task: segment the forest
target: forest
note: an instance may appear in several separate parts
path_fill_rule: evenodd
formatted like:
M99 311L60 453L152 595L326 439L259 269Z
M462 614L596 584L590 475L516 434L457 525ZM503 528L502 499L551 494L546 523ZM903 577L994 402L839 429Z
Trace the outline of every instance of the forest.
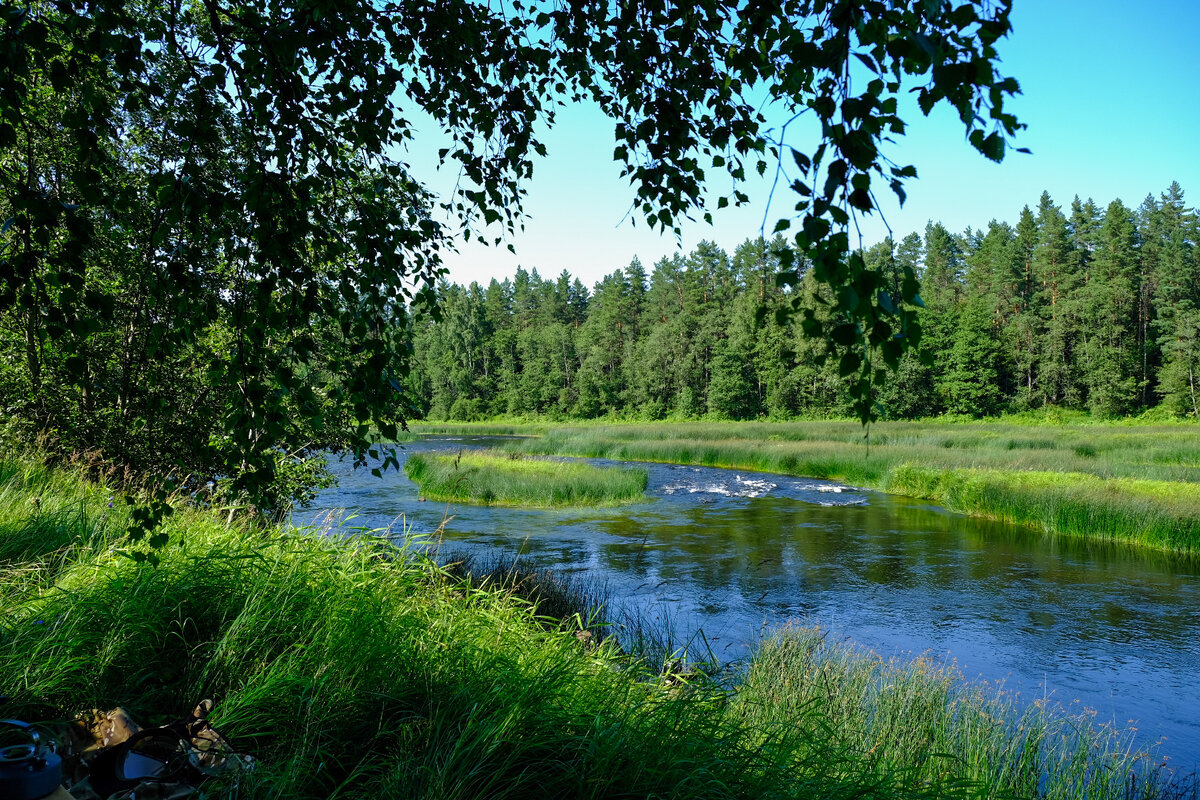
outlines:
M730 254L709 241L656 263L649 272L637 257L589 289L565 269L554 279L523 269L502 282L438 285L441 319L424 316L413 322L414 364L409 383L426 419L470 420L498 416L742 419L851 416L850 381L824 353L824 343L803 334L800 311L812 309L817 319L830 319L831 292L802 269L797 285L776 286L779 257L787 241L749 238ZM910 419L949 413L982 416L1047 407L1082 409L1106 419L1158 409L1164 414L1200 417L1200 216L1186 205L1182 187L1174 183L1158 196L1150 195L1135 209L1116 199L1103 208L1077 197L1065 208L1044 191L1035 207L1022 208L1015 224L995 221L957 233L932 220L923 231L873 245L861 251L865 263L898 281L907 266L921 279L920 348L907 353L874 398L885 418Z

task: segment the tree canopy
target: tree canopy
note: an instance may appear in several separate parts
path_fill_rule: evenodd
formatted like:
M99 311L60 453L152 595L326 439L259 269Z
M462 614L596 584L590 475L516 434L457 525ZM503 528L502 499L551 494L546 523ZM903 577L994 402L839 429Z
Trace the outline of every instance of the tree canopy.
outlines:
M829 290L824 314L802 309L804 330L831 343L861 419L871 420L882 363L895 364L920 333L911 309L920 303L915 275L909 267L869 266L849 244L854 216L873 212L881 188L900 194L915 168L891 162L884 146L905 131L898 100L912 90L924 114L941 102L956 109L971 147L998 161L1020 125L1003 105L1018 84L997 72L996 42L1009 31L1009 1L794 0L771 3L653 0L483 3L470 0L224 2L220 0L1 2L0 9L0 394L10 413L10 436L41 439L62 452L96 451L100 459L146 476L172 473L194 487L219 478L261 509L278 510L288 503L279 483L307 453L348 447L362 460L405 421L406 319L414 306L431 301L442 250L457 236L483 236L487 225L518 229L524 188L559 105L594 102L613 120L617 161L644 222L666 231L748 199L741 186L748 170L774 171L794 202L772 231L793 231L778 268L779 283L797 285L805 273ZM460 173L451 196L433 197L415 179L406 155L418 110L433 118L447 135L440 159ZM820 136L801 144L767 128L764 102L785 118L812 117Z
M637 259L603 278L590 291L565 271L554 280L520 269L514 279L466 286L439 282L440 320L415 319L411 394L427 419L471 420L503 415L551 418L707 418L734 419L851 416L855 376L840 376L837 362L817 363L813 356L820 343L802 334L803 311L826 320L830 312L831 291L807 274L798 287L778 287L771 278L788 243L780 235L772 242L750 237L730 253L703 241L689 254L659 259L648 272ZM1044 193L1036 216L1026 205L1016 227L1001 221L953 234L936 221L896 242L882 241L860 251L865 265L892 275L913 269L922 283L926 306L915 313L924 333L919 349L907 352L878 394L881 412L891 420L950 414L977 416L1051 408L1081 409L1101 418L1146 412L1200 417L1200 247L1200 214L1185 205L1182 188L1174 184L1133 211L1118 199L1104 207L1075 197L1068 214ZM795 307L802 313L780 318L774 312Z

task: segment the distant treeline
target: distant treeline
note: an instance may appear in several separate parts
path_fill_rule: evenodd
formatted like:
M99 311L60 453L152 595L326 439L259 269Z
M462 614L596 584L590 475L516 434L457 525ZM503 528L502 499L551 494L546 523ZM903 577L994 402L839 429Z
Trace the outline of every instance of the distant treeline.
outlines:
M910 265L922 280L921 347L926 356L907 355L878 398L888 418L905 418L951 413L982 415L1052 406L1086 409L1103 416L1131 414L1159 406L1173 413L1200 416L1200 218L1185 206L1182 189L1174 183L1159 198L1150 196L1134 211L1117 199L1103 209L1076 197L1066 212L1044 192L1035 209L1023 208L1015 225L997 221L957 234L932 221L923 233L877 244L863 253L867 261L896 271ZM565 270L553 280L519 269L514 279L482 286L440 285L442 320L417 321L412 384L422 413L429 419L470 419L502 414L587 418L611 415L651 418L706 415L734 419L849 414L849 398L835 362L817 363L823 344L805 338L795 317L780 321L774 312L796 300L822 315L818 285L807 276L794 291L775 286L777 241L747 240L730 255L711 242L655 263L649 275L638 259L588 289Z

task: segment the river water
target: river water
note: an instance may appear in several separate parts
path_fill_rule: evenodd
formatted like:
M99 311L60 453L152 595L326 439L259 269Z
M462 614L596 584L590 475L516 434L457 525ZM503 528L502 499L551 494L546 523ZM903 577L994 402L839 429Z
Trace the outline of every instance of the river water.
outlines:
M1187 772L1200 764L1200 561L1046 536L1026 529L963 516L911 500L825 481L754 472L640 463L649 472L648 503L603 510L529 510L422 502L413 483L394 470L379 478L331 459L340 486L321 492L310 509L295 518L302 525L341 509L354 515L343 527L407 529L418 535L434 532L449 514L442 536L444 550L521 558L523 564L583 575L604 585L611 599L671 633L672 640L729 661L743 657L763 634L791 619L819 625L886 656L929 653L955 663L968 678L998 683L1028 701L1048 697L1073 710L1093 709L1098 721L1138 729L1137 736ZM433 438L404 445L399 454L493 445L494 437Z

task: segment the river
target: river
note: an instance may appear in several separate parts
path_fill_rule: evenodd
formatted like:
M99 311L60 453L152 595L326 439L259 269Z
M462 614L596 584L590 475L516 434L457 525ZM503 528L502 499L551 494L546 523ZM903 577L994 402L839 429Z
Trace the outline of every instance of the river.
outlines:
M744 657L762 635L790 619L817 624L886 656L929 653L954 662L968 678L999 684L1026 701L1048 697L1073 711L1092 709L1098 721L1138 729L1137 736L1187 772L1200 763L1200 562L1153 552L1045 536L1030 530L955 514L912 500L819 480L753 472L657 464L637 464L650 472L646 503L603 510L531 510L424 502L402 472L390 471L381 479L331 458L340 486L320 492L310 509L294 517L301 526L340 509L355 515L344 526L430 534L451 514L442 534L444 550L519 556L528 565L581 574L605 586L609 596L685 643L729 662ZM412 452L493 445L496 437L430 438L402 446L400 459Z

